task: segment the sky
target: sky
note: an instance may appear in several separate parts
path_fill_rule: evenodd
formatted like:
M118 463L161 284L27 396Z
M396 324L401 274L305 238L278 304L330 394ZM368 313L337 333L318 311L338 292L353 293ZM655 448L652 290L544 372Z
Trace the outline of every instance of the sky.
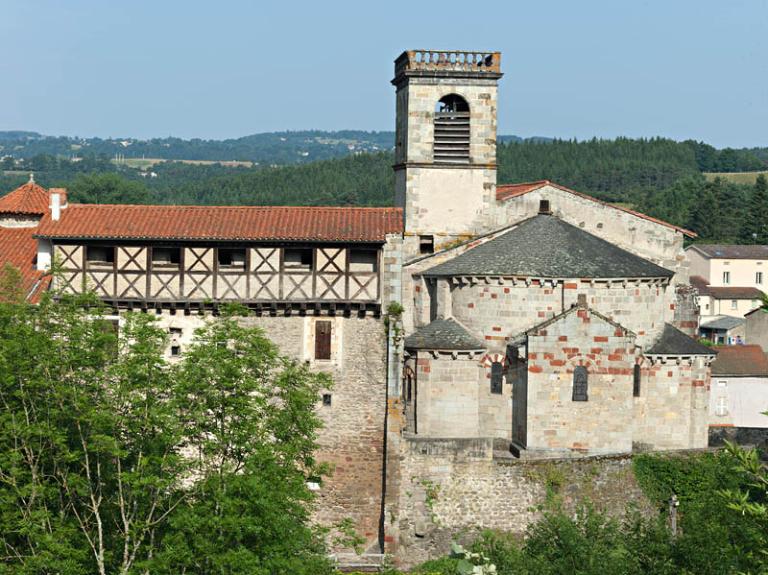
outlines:
M626 0L386 1L284 0L279 2L232 0L0 0L0 130L30 130L52 135L147 138L172 136L223 139L270 131L317 129L394 130L393 60L405 49L501 50L503 75L499 93L499 134L566 138L661 137L702 140L719 147L768 146L768 0Z

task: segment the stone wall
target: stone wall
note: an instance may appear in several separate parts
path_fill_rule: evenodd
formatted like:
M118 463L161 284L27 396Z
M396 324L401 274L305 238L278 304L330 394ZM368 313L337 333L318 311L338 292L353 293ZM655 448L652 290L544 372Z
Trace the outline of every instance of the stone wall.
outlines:
M452 305L450 311L442 315L455 317L475 335L486 342L488 350L503 353L509 339L570 308L577 303L578 294L585 295L589 306L638 334L638 345L648 346L664 327L664 323L673 321L674 304L669 302L668 291L674 291L672 287L636 282L606 284L572 279L553 283L534 280L529 284L519 281L514 283L494 281L456 285L452 290Z
M398 509L391 528L397 530L396 544L390 548L402 565L406 567L449 553L451 541L471 541L484 529L496 529L520 534L541 517L542 506L556 497L561 500L567 512L573 512L581 505L590 501L597 509L621 517L629 503L635 503L642 513L651 514L656 513L635 481L630 456L592 457L579 459L526 462L510 458L508 454L493 451L493 439L440 440L404 437L401 441L401 480Z
M758 310L751 313L745 317L746 321L746 331L745 336L747 344L756 344L761 346L764 352L768 353L768 311L762 310Z
M617 453L630 452L632 447L633 389L633 370L636 355L635 338L623 330L597 316L587 309L578 308L528 336L528 374L527 397L514 397L513 401L527 401L527 438L525 446L528 450L562 452ZM586 368L588 376L587 401L574 401L574 370L578 367Z
M633 439L635 448L661 450L692 448L702 448L707 446L708 421L708 406L710 386L710 371L702 357L693 360L672 358L668 361L663 359L644 360L642 372L639 397L634 398L634 420Z
M490 230L493 224L491 215L495 208L496 156L497 80L485 78L424 78L412 77L398 86L396 101L396 151L395 194L396 205L405 208L405 251L408 258L418 255L418 234L433 235L436 249L458 239ZM434 141L434 115L436 106L440 99L448 94L458 94L468 102L470 113L470 163L466 165L434 165L433 149Z

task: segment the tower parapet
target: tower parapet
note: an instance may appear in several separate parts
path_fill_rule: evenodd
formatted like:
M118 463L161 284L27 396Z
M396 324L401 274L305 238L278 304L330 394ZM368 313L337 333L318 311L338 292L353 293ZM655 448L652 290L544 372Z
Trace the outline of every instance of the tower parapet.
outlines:
M503 75L500 70L501 62L501 52L445 50L410 50L402 53L395 61L395 77L392 82L395 86L403 77L419 75L436 77L443 74L455 77L459 74L499 78Z

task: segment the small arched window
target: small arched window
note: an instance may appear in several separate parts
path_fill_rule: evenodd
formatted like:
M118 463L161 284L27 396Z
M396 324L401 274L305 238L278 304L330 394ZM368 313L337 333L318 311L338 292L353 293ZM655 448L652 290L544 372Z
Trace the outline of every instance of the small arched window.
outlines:
M573 376L573 390L572 401L588 401L588 373L586 368L582 366L578 366L574 369Z
M498 362L493 362L491 365L491 394L502 394L503 374L503 367L502 363Z
M470 153L470 118L469 107L465 99L455 94L450 94L440 99L436 106L434 124L434 142L433 155L435 163L462 164L469 163Z
M639 364L635 364L633 374L633 397L640 397L641 383L641 368Z

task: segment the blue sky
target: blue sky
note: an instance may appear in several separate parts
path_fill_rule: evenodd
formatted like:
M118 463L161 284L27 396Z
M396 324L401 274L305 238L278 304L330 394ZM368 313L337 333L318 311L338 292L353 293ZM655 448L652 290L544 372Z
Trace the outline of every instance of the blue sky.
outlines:
M720 147L768 146L768 0L536 0L440 2L294 1L271 2L171 0L0 0L0 129L27 129L53 135L223 138L284 129L393 129L394 93L390 83L394 57L407 48L491 49L503 52L499 113L499 133L576 138L661 135L677 139L696 138Z

